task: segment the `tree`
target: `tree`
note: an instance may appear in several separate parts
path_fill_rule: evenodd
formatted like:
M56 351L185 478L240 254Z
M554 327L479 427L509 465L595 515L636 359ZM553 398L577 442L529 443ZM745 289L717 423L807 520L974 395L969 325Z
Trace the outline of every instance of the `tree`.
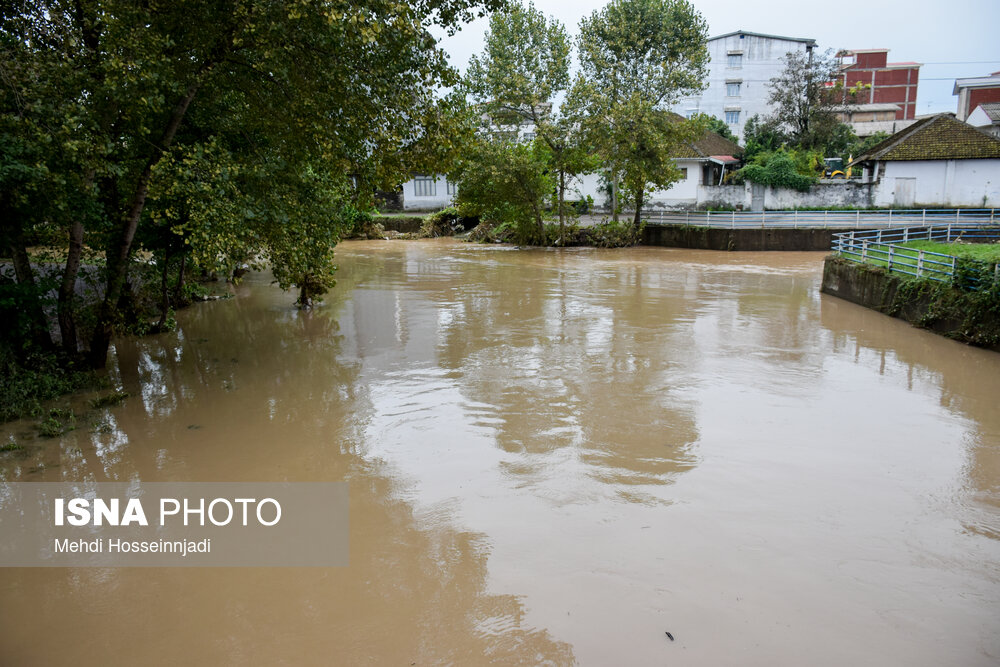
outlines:
M703 122L707 130L711 131L726 139L735 143L739 143L739 139L733 134L726 123L722 120L716 117L705 114L695 114L695 118Z
M513 223L519 243L545 244L547 240L544 224L544 202L552 191L554 183L548 167L551 162L551 157L544 142L538 139L523 144L499 136L481 135L467 148L467 156L460 160L451 176L459 185L456 202L466 210L475 212L482 220Z
M588 152L581 144L576 125L555 111L554 98L568 87L571 44L563 25L555 19L547 18L530 3L526 7L514 1L506 10L493 15L486 37L486 47L482 55L471 58L465 85L471 97L488 120L484 132L508 130L510 126L529 124L537 138L544 142L550 165L537 164L540 169L550 169L558 174L556 186L557 211L560 222L560 243L564 233L566 216L565 195L567 180L588 166Z
M831 58L830 53L822 54L791 52L784 57L785 66L781 73L769 81L769 102L775 110L765 123L780 133L784 133L791 145L810 150L826 150L829 146L836 155L850 140L847 131L837 116L835 106L852 103L865 85L846 88L839 82L834 83L839 68L835 59Z
M94 367L104 364L138 240L166 237L143 232L151 223L183 227L194 243L205 242L225 215L248 216L228 221L241 243L213 243L269 256L277 265L275 273L318 289L331 279L315 280L316 274L331 271L330 247L317 254L301 246L315 231L315 217L297 215L305 199L326 188L318 200L330 202L330 192L364 199L366 182L353 191L332 186L324 173L341 183L355 171L389 181L404 169L393 157L419 143L438 107L433 94L437 85L454 85L456 77L427 29L432 23L451 29L471 16L475 4L494 9L500 0L381 0L245 1L137 3L126 0L51 0L5 5L0 16L0 61L4 74L3 130L29 137L41 155L46 178L36 180L33 192L74 190L81 207L67 205L69 198L61 195L31 218L59 228L68 240L59 306L64 345L77 348L72 299L84 244L104 250L104 285L88 353ZM199 206L172 206L194 200L180 188L173 199L161 193L178 177L192 185L203 179L218 186L217 199ZM267 191L264 180L275 175L288 186ZM322 244L336 239L328 223L319 236ZM239 203L222 202L221 191L241 196Z
M745 148L744 159L749 160L758 153L774 151L780 148L789 141L789 137L778 127L778 122L771 118L762 119L759 115L755 114L748 119L744 127L744 144Z
M734 177L737 182L749 181L773 187L789 188L806 191L816 183L818 177L822 172L822 154L814 151L780 149L776 150L761 152L750 159L747 165L735 172Z
M679 98L702 90L708 59L706 46L707 26L700 14L686 0L613 0L604 8L581 20L579 46L581 70L567 101L605 162L611 178L613 215L618 220L618 184L623 178L636 205L634 224L638 227L643 196L650 184L665 188L680 176L669 161L669 153L681 138L680 123L670 124L663 115L668 107Z

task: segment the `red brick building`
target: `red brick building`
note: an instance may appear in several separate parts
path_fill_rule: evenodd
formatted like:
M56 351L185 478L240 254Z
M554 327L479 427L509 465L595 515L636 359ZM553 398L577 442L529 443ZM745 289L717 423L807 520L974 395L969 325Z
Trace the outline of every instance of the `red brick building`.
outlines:
M957 114L958 119L964 121L979 105L991 103L1000 103L1000 70L987 77L957 79L952 93L959 96Z
M848 89L863 83L866 86L853 101L857 104L895 104L899 106L896 116L897 120L914 119L916 114L917 92L920 64L912 62L887 63L888 49L866 49L860 50L841 51L838 55L841 61L841 73L837 79Z

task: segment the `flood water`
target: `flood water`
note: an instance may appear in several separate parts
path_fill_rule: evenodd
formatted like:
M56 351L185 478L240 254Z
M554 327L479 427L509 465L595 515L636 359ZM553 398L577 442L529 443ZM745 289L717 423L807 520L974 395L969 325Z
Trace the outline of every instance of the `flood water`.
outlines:
M303 313L263 275L250 276L233 299L198 305L179 313L177 332L115 343L111 377L132 395L124 404L79 419L77 429L58 439L29 441L27 451L0 454L0 478L10 481L348 481L350 490L350 567L321 569L0 569L0 663L7 665L363 665L996 665L1000 651L1000 354L964 346L819 292L822 253L719 253L666 249L525 251L443 242L347 242L338 248L340 282L323 307ZM14 423L0 435L25 432L30 425Z

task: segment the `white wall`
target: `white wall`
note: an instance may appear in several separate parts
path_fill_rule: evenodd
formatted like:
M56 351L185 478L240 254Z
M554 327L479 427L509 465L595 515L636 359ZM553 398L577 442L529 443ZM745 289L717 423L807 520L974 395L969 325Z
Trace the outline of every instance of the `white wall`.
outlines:
M435 181L434 195L428 196L416 196L415 191L415 180L411 179L403 184L403 210L431 210L444 208L451 205L454 197L448 194L448 183L445 176L439 174Z
M874 193L874 205L882 207L892 206L896 200L896 178L915 178L915 206L930 206L1000 207L1000 159L978 160L894 161L884 163L884 171Z
M807 45L803 42L744 34L711 39L707 42L711 61L707 80L708 88L701 95L682 99L671 109L687 118L695 112L705 113L724 120L727 107L740 108L739 123L728 126L742 144L744 127L748 118L756 114L765 115L770 113L768 82L784 70L783 57L789 52L805 52ZM734 50L743 50L741 69L728 68L728 54ZM726 82L733 79L741 79L740 96L728 98Z
M655 191L646 198L644 209L663 207L692 206L697 203L702 167L702 162L695 160L676 160L678 168L686 170L686 176L681 180L675 183L668 189ZM568 188L567 198L574 199L583 199L589 196L593 198L595 208L599 210L606 210L610 208L609 195L601 190L601 177L599 173L580 175L572 188Z
M965 122L994 137L1000 138L1000 125L993 124L993 121L980 105L969 115Z

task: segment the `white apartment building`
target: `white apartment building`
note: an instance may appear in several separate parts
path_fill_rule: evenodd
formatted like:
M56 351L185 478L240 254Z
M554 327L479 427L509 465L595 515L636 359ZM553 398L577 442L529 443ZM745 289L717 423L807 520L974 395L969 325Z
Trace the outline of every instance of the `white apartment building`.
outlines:
M686 117L702 113L724 120L740 142L744 141L743 132L747 119L756 114L763 116L771 113L768 84L771 79L781 73L785 67L784 58L789 51L810 54L817 44L814 39L785 37L741 30L710 38L707 45L710 57L707 89L700 95L684 98L672 107L674 111Z

